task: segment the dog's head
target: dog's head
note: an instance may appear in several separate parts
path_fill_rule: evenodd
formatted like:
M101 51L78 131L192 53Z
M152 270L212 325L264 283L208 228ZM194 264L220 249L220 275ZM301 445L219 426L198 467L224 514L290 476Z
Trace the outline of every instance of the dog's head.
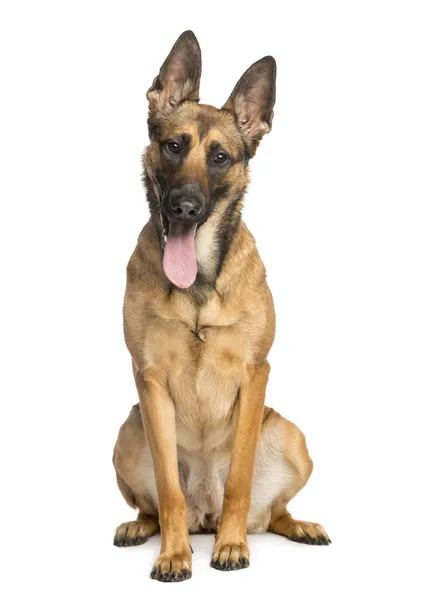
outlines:
M229 98L221 109L199 103L199 88L201 72L201 51L195 35L188 30L179 37L147 93L149 104L149 133L151 142L144 155L145 176L151 212L162 239L164 247L163 269L170 281L180 288L189 288L197 276L197 262L196 239L204 223L212 219L222 241L230 236L240 217L240 203L248 181L248 161L254 154L261 139L271 128L275 95L276 64L274 59L268 56L253 64L239 80Z

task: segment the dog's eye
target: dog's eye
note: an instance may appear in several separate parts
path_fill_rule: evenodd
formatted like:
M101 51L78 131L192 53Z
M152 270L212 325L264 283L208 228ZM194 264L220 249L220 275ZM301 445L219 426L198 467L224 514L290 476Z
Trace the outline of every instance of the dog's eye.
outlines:
M220 152L215 156L214 161L217 165L221 165L225 164L228 160L228 156L227 154L223 152Z
M169 151L175 154L181 153L180 152L180 146L178 143L171 141L169 142L167 142L167 147Z

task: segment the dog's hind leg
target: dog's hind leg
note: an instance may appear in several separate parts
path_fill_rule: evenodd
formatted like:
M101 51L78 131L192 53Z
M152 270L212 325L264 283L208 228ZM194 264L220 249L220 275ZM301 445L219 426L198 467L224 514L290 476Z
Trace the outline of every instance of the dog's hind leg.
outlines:
M287 504L306 484L312 472L313 464L307 449L305 437L297 426L272 411L268 424L274 428L273 433L278 430L281 434L282 444L282 456L283 462L291 473L288 484L275 500L272 506L270 522L268 530L297 542L315 545L328 545L331 541L323 527L316 523L295 520L287 510Z
M148 538L156 534L159 530L158 515L152 463L140 415L139 407L135 405L123 426L121 427L114 451L113 460L118 486L123 496L128 504L139 511L137 519L133 521L122 523L116 530L114 541L114 545L121 547L136 546L145 543Z

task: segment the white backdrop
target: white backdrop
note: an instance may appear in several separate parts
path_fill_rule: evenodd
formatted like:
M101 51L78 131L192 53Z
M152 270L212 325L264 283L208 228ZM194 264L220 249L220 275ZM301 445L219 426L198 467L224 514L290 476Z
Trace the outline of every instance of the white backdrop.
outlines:
M260 2L73 2L3 2L0 15L1 89L1 343L2 544L5 598L80 599L130 597L226 597L242 590L253 599L266 587L280 598L419 598L416 571L420 554L420 421L422 346L421 231L422 165L421 3L385 0ZM193 579L172 588L148 579L149 572L160 547L158 537L138 548L120 549L112 547L114 527L133 516L117 489L110 457L118 428L137 399L128 354L123 341L121 312L127 262L148 214L140 181L140 155L147 142L145 93L177 36L189 27L196 33L203 51L202 101L221 106L244 69L262 56L273 53L278 63L277 100L272 134L264 139L251 165L252 179L244 214L265 263L277 311L277 336L270 358L272 369L267 402L302 427L316 467L309 483L290 506L295 517L322 522L334 543L329 547L305 547L269 534L250 536L251 569L224 574L208 567L214 537L194 535Z

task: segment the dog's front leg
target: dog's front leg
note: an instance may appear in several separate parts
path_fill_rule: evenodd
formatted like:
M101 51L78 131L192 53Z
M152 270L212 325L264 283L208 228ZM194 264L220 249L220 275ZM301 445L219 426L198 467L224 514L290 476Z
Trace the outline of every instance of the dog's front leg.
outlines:
M241 383L239 396L240 404L239 416L228 477L225 486L223 508L212 556L211 566L221 570L233 570L249 566L249 552L247 544L247 520L250 504L251 490L256 448L261 428L266 388L270 367L266 360L262 364L247 367L245 380Z
M159 506L159 517L161 532L161 552L153 567L150 577L163 581L178 581L190 578L192 561L187 522L187 515L184 497L180 486L178 469L175 419L175 410L173 402L164 384L156 374L142 374L138 372L135 377L140 399L140 406L145 430L153 461Z

